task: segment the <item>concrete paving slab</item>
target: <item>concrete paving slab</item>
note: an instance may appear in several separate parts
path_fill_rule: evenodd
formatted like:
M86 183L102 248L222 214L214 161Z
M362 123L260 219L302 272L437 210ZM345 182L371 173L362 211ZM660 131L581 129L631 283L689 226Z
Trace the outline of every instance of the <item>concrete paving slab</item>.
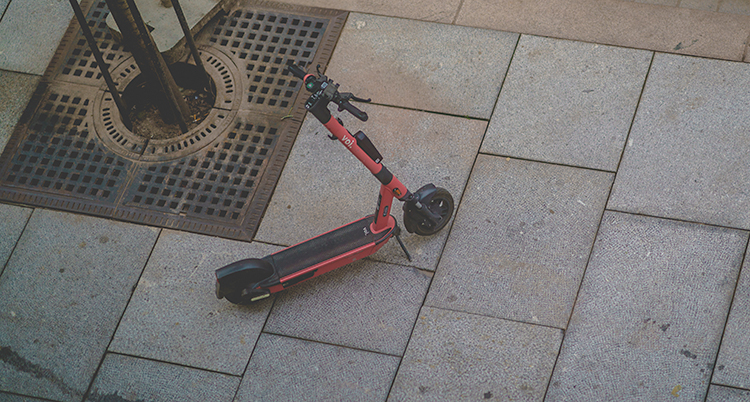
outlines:
M359 14L350 14L328 68L327 75L342 85L343 90L365 98L370 97L376 103L485 119L489 119L518 38L518 34Z
M455 24L587 42L730 60L741 61L745 52L747 38L750 33L750 20L747 16L616 0L529 0L525 1L507 0L464 0Z
M686 8L708 11L718 11L720 1L724 0L681 0L679 3L679 7Z
M232 376L164 363L109 353L105 358L93 384L86 402L143 401L193 401L197 402L214 401L219 402L232 400L240 382L240 378Z
M13 0L8 6L0 24L0 69L39 75L43 74L73 16L73 12L69 2L53 0Z
M312 401L384 401L400 360L396 357L268 334L262 334L251 359L236 398L235 402L260 401L291 401L295 402Z
M2 392L0 392L0 402L43 402L43 400L39 399L9 394Z
M750 105L746 100L746 89L750 84L750 65L746 64L673 55L656 54L608 204L609 209L746 229L750 229L750 160L746 157L750 150L750 142L747 128L750 124Z
M652 57L652 52L524 35L520 40L482 146L481 152L612 171L617 168Z
M277 251L279 247L253 243L247 243L164 229L157 243L110 346L112 351L237 375L241 375L245 367L272 305L272 298L247 307L234 305L225 300L218 300L214 294L215 282L214 270L241 259L263 256Z
M420 314L412 337L389 396L390 401L420 400L431 401L505 400L524 401L537 401L542 399L562 340L562 330L508 321L499 319L433 308L425 307Z
M350 265L284 291L278 297L263 331L394 355L402 355L428 287L431 275L417 269L365 260L361 260Z
M72 214L36 209L32 215L0 279L0 389L63 401L80 400L93 377L157 237L158 229Z
M717 11L725 13L730 13L744 15L750 15L750 3L746 0L722 0Z
M606 211L547 394L547 400L636 400L661 401L674 400L678 395L680 400L703 401L706 395L722 332L748 236L747 232Z
M308 116L303 124L255 239L276 244L292 245L375 212L380 184L365 167L340 144L327 139L328 132L314 117ZM373 105L360 106L370 115L367 123L360 122L348 114L342 115L345 125L353 133L362 128L384 157L383 164L413 192L429 182L449 190L456 203L459 201L486 126L487 122ZM403 239L413 258L409 264L397 243L387 244L372 258L392 263L406 264L424 269L434 270L448 234L447 228L435 235L424 237L402 231ZM402 204L394 199L393 213L402 228Z
M680 0L623 0L626 1L634 1L640 3L652 4L657 5L676 7L680 4Z
M452 23L460 6L460 0L447 0L443 1L425 0L417 0L406 2L394 0L284 0L285 3L289 3L315 7L329 8L364 13L403 18L407 19L447 23Z
M750 401L750 390L731 388L713 384L711 384L709 390L706 400L706 402L746 402Z
M750 343L750 263L747 259L742 271L735 292L731 310L725 329L712 380L713 383L721 384L741 388L750 389L750 351L748 347Z
M18 121L19 120L40 80L40 76L22 74L0 70L0 153L2 153Z
M10 0L0 0L0 22L2 22L2 18L10 2Z
M0 220L3 224L0 228L0 277L4 270L6 263L10 257L12 252L21 236L31 214L33 210L32 209L4 204L0 204Z
M483 155L479 155L447 244L426 300L427 305L514 320L565 328L569 317L596 233L613 175L602 172Z

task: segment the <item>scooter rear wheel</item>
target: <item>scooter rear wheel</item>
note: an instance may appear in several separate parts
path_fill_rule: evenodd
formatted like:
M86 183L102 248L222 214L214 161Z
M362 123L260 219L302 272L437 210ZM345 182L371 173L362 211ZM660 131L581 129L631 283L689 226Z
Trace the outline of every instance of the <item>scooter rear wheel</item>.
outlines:
M252 289L252 290L241 289L225 295L226 300L234 304L245 305L251 304L255 298L268 293L267 290ZM266 269L257 267L259 268L250 268L243 270L243 277L247 284L255 284L269 277L272 274Z
M451 195L446 189L438 187L426 207L432 212L440 216L441 220L437 224L433 224L430 220L415 211L404 211L404 224L408 231L423 236L433 235L445 227L453 214L454 208L454 201Z

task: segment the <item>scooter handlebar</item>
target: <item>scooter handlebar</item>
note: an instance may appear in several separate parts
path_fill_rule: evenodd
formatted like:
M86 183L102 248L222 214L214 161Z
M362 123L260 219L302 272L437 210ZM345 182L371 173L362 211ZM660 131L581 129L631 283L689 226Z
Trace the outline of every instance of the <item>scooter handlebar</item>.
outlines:
M335 91L329 95L329 101L335 102L339 107L339 111L346 110L361 121L367 121L368 117L367 114L350 103L349 100L361 102L369 102L372 100L359 98L349 93L339 93L337 89L339 86L318 71L318 77L307 73L299 66L295 64L289 64L287 67L289 72L294 76L303 80L307 77L305 84L307 90L311 92L319 91L324 85L329 85L326 90L332 89Z
M348 111L350 113L355 117L364 122L368 120L368 115L363 111L359 109L346 100L342 102L338 103L339 107L339 111L344 110Z
M292 65L288 65L288 69L291 74L296 77L302 79L305 77L306 73L303 69L295 64L290 64Z

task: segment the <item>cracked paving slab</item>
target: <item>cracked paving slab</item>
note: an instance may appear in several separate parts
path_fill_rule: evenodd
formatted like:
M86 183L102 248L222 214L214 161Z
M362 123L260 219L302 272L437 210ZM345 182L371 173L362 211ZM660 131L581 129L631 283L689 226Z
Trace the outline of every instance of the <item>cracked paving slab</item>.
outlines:
M158 229L110 221L102 219L40 209L35 209L0 279L0 384L0 390L26 393L34 396L66 401L80 400L97 368L157 237Z

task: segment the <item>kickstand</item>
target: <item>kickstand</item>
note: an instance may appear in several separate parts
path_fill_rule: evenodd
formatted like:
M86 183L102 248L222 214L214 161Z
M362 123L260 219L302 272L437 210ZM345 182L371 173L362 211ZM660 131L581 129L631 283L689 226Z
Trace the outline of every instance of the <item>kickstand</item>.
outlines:
M396 234L395 236L399 244L406 256L409 262L413 261L412 260L410 253L409 253L401 239L399 234Z

